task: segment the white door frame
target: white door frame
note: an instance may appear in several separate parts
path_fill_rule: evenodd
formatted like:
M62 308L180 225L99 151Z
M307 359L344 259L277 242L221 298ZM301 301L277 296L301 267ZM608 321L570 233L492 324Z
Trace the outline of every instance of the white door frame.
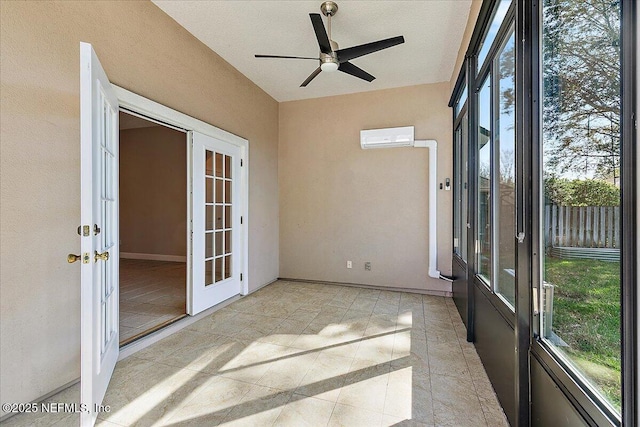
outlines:
M241 189L240 200L243 219L243 226L241 230L241 236L242 250L240 254L241 258L242 286L242 295L247 295L249 291L248 286L249 279L248 258L248 244L249 238L248 234L249 224L248 206L249 162L249 141L245 139L158 103L113 84L112 85L118 99L120 107L154 120L179 128L185 131L193 131L201 133L234 145L240 147L243 164L240 174L240 185ZM192 173L191 166L191 141L187 143L187 155L188 163L187 170L189 186L187 197L187 289L191 288L191 277L192 247L191 240L193 212L192 214L191 192Z

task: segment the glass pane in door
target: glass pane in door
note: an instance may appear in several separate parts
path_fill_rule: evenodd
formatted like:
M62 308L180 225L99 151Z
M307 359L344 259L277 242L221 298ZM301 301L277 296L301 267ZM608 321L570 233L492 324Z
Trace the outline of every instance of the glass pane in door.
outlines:
M205 205L205 277L206 285L211 285L230 277L232 273L231 263L232 217L233 210L232 191L233 182L232 173L232 157L227 155L206 150L206 191L212 194L207 194Z

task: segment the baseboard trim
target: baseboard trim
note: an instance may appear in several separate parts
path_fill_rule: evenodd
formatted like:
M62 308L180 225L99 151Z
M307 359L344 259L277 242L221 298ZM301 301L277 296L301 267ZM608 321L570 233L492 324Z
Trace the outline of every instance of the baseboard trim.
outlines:
M248 294L246 295L249 295L269 285L274 283L280 279L276 278L272 280L261 285L260 285L254 289L250 290Z
M60 392L81 382L79 377L71 381L36 399L30 403L40 403ZM14 415L18 415L20 413L7 413L4 415L0 416L0 424L5 422L9 419L13 417Z
M154 254L140 253L120 252L120 258L128 259L145 260L163 261L172 262L181 262L186 263L187 259L187 256L172 255Z
M449 291L433 290L413 288L388 287L356 283L344 282L337 282L308 279L284 278L279 278L278 280L294 282L302 282L322 284L363 288L377 290L392 291L412 293L445 297L452 297L453 293Z

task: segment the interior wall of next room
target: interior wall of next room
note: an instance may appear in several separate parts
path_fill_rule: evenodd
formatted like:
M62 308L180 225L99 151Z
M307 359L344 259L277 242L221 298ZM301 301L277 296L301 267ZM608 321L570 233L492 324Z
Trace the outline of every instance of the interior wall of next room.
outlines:
M451 131L451 110L447 106L449 95L449 82L281 103L279 117L280 265L280 277L417 289L440 292L450 291L450 283L428 277L429 243L429 185L435 186L451 177L452 164ZM435 139L438 143L437 183L429 183L429 150L425 148L398 148L361 150L359 130L414 125L417 139ZM451 191L437 191L437 227L438 267L443 274L449 274L451 267ZM353 261L353 269L346 269L346 260ZM364 262L371 262L371 271L364 270Z
M187 177L186 134L163 126L152 126L141 128L120 130L120 250L122 254L144 254L186 257Z

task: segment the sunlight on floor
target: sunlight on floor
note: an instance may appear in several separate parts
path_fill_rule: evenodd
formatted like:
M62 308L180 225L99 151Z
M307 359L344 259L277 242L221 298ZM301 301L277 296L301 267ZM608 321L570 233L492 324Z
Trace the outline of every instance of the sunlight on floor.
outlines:
M118 363L104 401L113 411L100 414L99 425L112 426L146 425L243 426L385 426L410 424L417 426L506 426L504 416L474 348L466 342L464 328L450 299L404 293L325 285L279 281L230 305ZM15 416L8 425L34 425L33 418L20 423Z

